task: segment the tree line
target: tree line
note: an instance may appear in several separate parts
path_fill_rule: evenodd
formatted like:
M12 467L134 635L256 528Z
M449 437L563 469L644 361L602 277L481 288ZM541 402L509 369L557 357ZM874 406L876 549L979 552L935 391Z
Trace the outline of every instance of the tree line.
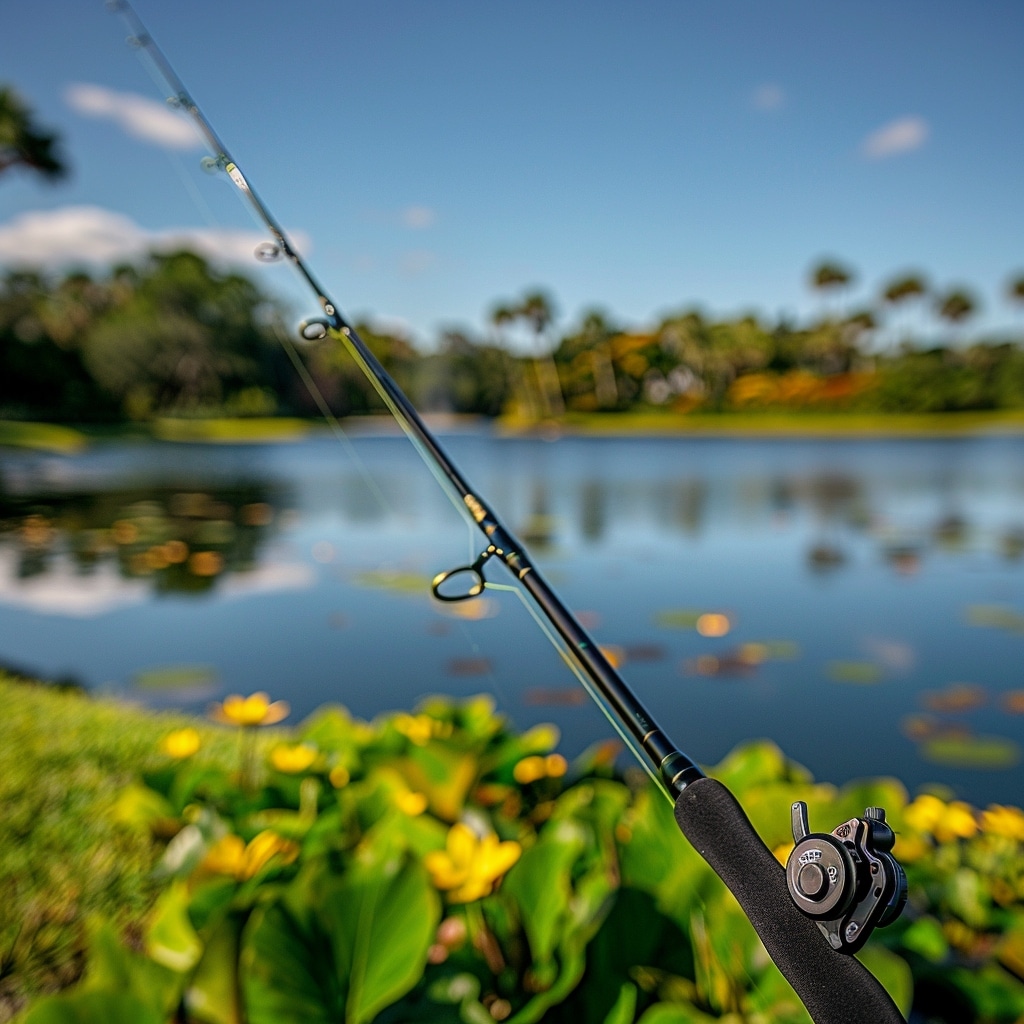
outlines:
M829 259L812 266L807 283L820 298L819 312L805 324L747 316L714 319L694 308L672 314L640 331L595 308L558 332L556 302L539 288L493 305L483 330L447 329L426 352L405 337L358 323L359 334L420 408L491 416L510 413L529 420L557 419L565 414L660 409L677 412L820 408L892 412L980 410L1024 407L1024 336L993 341L969 340L966 333L979 302L966 286L934 290L920 271L893 276L869 305L844 308L855 273L840 261ZM280 304L241 273L220 270L195 252L157 253L94 275L80 270L53 277L36 270L9 270L0 281L0 418L82 423L144 421L158 415L315 415L324 404L338 417L380 409L374 390L336 343L307 346L300 357L280 341L294 336ZM56 180L68 170L56 134L37 125L27 104L8 86L0 89L0 174L19 170ZM1024 310L1024 272L1011 277L1007 297ZM290 364L301 357L302 373Z
M832 293L849 283L834 264L815 268L810 277L825 297L821 314L804 325L756 317L712 318L693 308L664 317L650 328L637 331L593 309L563 331L555 331L556 306L548 294L533 289L514 302L496 303L483 330L445 329L427 352L405 337L357 323L357 330L401 387L424 410L496 416L507 412L532 420L557 418L568 412L788 410L949 411L1024 407L1024 337L985 342L963 338L963 327L974 307L967 291L932 299L943 340L921 343L924 322L907 319L908 306L929 296L921 275L905 275L884 288L876 308L839 313ZM379 410L377 395L340 346L329 341L288 352L295 333L279 303L241 273L219 270L195 252L180 251L117 266L95 276L79 270L54 278L29 270L9 271L0 281L0 418L85 423L143 421L159 415L315 415L322 401L339 417ZM1024 306L1024 277L1012 283L1010 294ZM880 349L876 338L884 321L890 344ZM293 358L301 358L304 374L295 373Z

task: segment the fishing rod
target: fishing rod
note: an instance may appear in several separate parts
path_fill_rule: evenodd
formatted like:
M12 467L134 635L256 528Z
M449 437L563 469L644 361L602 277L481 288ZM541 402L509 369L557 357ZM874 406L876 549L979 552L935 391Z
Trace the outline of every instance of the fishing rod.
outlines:
M529 553L460 472L412 404L325 291L206 118L128 0L109 0L108 7L123 16L131 30L130 42L147 56L170 91L169 102L192 118L211 152L204 165L225 172L274 239L255 250L260 260L288 259L315 295L323 315L303 321L298 333L308 343L330 338L342 343L434 472L482 534L485 544L473 563L438 574L431 590L440 601L451 602L477 597L489 585L484 572L492 559L505 565L564 644L579 669L578 678L671 799L678 828L733 893L772 958L818 1024L896 1024L904 1020L886 991L854 956L874 929L896 920L906 902L906 877L891 853L895 838L881 807L868 807L862 816L840 824L830 833L810 832L806 804L797 801L790 808L794 848L784 869L765 845L735 798L723 784L709 777L673 743L531 561Z

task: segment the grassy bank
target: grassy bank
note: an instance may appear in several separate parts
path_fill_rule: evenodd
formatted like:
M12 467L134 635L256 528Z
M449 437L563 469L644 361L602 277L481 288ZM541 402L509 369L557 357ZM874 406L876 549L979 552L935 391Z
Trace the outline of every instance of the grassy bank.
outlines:
M966 412L922 414L876 413L743 413L739 412L674 414L669 412L568 413L560 420L542 424L504 416L497 421L499 429L509 433L524 433L546 430L558 432L603 435L801 437L927 437L960 436L983 433L1024 433L1024 410L998 410L989 412Z
M807 1019L726 890L679 835L669 806L639 772L619 774L602 746L569 763L554 751L558 733L546 725L517 733L484 696L458 701L434 697L416 710L359 723L338 707L326 707L290 730L256 732L248 726L280 720L265 701L225 701L221 715L236 726L231 730L0 677L0 801L6 810L0 821L0 1021L30 999L26 1024L279 1022L317 1019L390 1020L666 1022L770 1019L775 1024L806 1024ZM791 847L788 808L795 798L807 801L813 826L829 828L875 804L885 806L910 883L910 906L895 924L878 932L862 955L903 1007L933 1021L1008 1024L1024 1015L1024 812L1003 806L980 810L936 794L908 795L896 779L863 780L839 787L817 782L768 741L746 743L709 771L737 795L765 842L784 861ZM73 982L88 961L83 983L58 996L38 997Z
M163 846L151 836L118 820L115 810L125 787L145 769L161 763L160 743L170 730L187 722L181 715L151 713L130 706L23 681L0 673L0 896L0 1021L6 1020L29 996L66 986L78 976L83 964L87 923L94 915L114 921L128 933L137 930L161 887L150 872ZM227 763L237 756L237 737L199 722L205 741L203 756L212 764Z
M669 412L569 413L557 420L539 421L504 415L493 421L498 433L510 434L629 436L704 436L778 438L800 437L845 438L957 437L989 433L1024 433L1024 410L922 414L848 413L700 413L674 414ZM184 443L227 444L291 443L327 427L320 421L281 417L252 418L158 419L147 425L129 424L77 429L53 424L0 421L0 445L71 454L84 449L92 438L143 440L147 438ZM436 430L488 422L478 416L424 417ZM359 431L393 423L390 417L383 414L342 420L342 427Z

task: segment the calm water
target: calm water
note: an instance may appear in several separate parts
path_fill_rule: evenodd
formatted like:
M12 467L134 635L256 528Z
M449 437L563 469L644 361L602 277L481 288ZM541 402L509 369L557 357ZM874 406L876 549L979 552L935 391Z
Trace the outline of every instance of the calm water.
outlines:
M542 571L602 644L612 645L626 679L681 748L702 762L715 762L742 739L769 736L823 780L892 773L914 786L938 781L977 803L1024 801L1024 671L1024 439L1015 437L881 441L682 439L507 439L483 431L442 434L458 466L530 547ZM515 592L492 590L467 610L442 607L428 598L427 583L436 572L470 561L480 545L403 437L362 433L345 444L324 437L288 445L229 447L109 443L73 457L5 452L0 455L0 663L47 677L66 677L152 705L203 709L218 695L263 689L292 703L294 721L326 701L340 701L361 717L413 705L423 694L490 692L519 726L554 720L569 754L612 733L595 708L579 702L575 683ZM498 565L489 571L495 582L509 582Z

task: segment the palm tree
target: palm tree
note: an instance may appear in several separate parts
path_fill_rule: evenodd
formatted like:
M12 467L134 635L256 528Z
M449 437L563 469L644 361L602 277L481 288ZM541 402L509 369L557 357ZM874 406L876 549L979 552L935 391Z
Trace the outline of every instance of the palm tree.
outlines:
M1016 274L1010 281L1007 288L1007 294L1010 300L1024 311L1024 272Z
M16 167L26 168L49 180L56 180L66 175L67 168L58 151L58 135L41 128L34 122L32 112L11 86L2 86L0 90L0 174Z
M903 307L906 303L924 297L928 291L928 285L923 275L915 272L907 272L891 280L882 292L882 298L884 303L896 309ZM906 331L902 340L908 341L909 331Z
M977 309L977 301L967 289L960 287L954 287L936 297L935 308L937 315L954 329L960 327Z
M549 345L545 344L547 331L554 319L555 309L553 302L545 292L536 290L524 295L517 309L519 317L525 320L533 332L537 354L536 366L544 412L547 417L558 417L564 413L564 399L555 362Z
M810 271L810 287L824 298L830 295L839 293L854 280L856 275L853 270L834 260L826 259L816 264Z

